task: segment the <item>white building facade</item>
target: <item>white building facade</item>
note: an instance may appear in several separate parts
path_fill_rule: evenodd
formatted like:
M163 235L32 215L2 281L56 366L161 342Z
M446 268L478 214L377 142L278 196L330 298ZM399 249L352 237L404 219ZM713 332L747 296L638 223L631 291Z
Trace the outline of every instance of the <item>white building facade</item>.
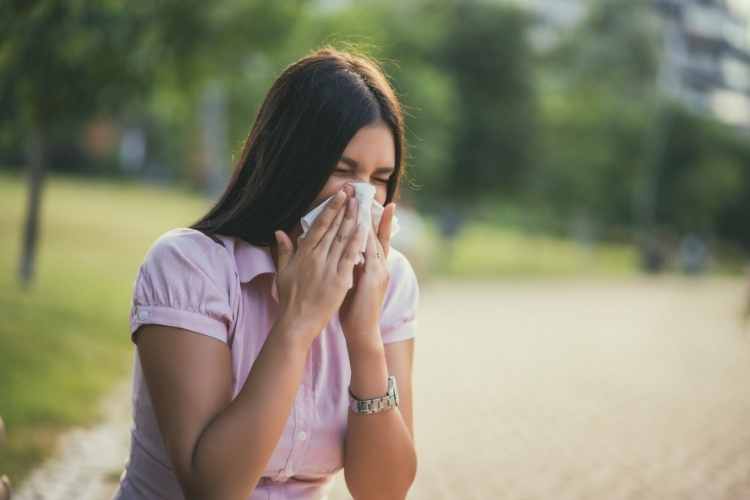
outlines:
M666 93L682 102L690 109L713 116L723 122L750 130L750 38L749 34L750 0L651 0L654 15L660 20L663 50L660 84ZM532 35L532 40L538 48L544 49L554 45L560 34L575 27L586 15L590 3L584 0L516 0L519 4L531 10L538 21Z

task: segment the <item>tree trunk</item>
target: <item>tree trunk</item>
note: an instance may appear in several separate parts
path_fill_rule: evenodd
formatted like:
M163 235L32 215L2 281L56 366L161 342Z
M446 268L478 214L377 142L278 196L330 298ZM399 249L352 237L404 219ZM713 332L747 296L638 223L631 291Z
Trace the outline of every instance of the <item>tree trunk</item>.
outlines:
M650 123L645 132L641 170L637 179L637 186L635 194L635 209L641 269L649 273L657 273L663 271L666 264L666 257L660 241L657 221L657 211L659 199L663 157L668 132L667 111L660 99L653 107Z
M22 247L20 256L19 277L22 288L26 289L30 286L34 273L34 266L38 236L39 218L43 185L45 177L45 145L46 137L41 127L33 127L31 134L31 138L28 156L28 197L26 217L23 229Z

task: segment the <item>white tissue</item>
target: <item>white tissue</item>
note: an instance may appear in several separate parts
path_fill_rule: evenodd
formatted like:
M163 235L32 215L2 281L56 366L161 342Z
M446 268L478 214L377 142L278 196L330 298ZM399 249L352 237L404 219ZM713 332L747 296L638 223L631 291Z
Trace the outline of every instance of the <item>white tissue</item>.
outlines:
M355 195L358 205L358 216L357 225L358 227L369 222L370 227L368 233L368 239L372 233L375 237L375 228L379 227L380 222L384 208L374 197L376 191L375 187L368 183L364 182L356 182L351 184L355 191ZM316 207L301 218L302 234L304 236L325 207L333 198L336 195L332 195ZM391 227L391 238L398 232L399 228L397 217L394 212ZM367 238L363 242L357 261L357 264L364 262L364 255L366 250Z

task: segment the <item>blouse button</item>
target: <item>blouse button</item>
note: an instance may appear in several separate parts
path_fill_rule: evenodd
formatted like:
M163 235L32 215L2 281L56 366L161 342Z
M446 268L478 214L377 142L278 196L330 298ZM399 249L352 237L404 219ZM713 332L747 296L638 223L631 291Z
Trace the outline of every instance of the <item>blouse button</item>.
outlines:
M307 433L304 431L302 431L298 433L298 438L300 441L304 441L307 437Z
M146 310L140 309L138 312L138 318L142 320L144 320L148 318L149 314L150 313Z

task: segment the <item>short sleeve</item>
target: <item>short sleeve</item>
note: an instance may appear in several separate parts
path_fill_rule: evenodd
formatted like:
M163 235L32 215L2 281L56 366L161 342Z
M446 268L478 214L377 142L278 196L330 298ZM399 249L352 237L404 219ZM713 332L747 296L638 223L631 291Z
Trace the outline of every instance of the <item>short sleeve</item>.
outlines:
M202 334L227 343L234 320L231 296L232 281L235 271L230 253L223 246L199 231L188 228L176 228L161 235L149 249L140 267L133 288L133 299L130 314L130 329L131 341L135 342L135 333L142 324L155 324L176 327Z
M419 287L416 275L411 264L403 254L392 247L389 253L389 270L390 274L389 285L384 302L380 325L382 339L384 344L410 339L416 337L417 317L417 310L419 302Z

